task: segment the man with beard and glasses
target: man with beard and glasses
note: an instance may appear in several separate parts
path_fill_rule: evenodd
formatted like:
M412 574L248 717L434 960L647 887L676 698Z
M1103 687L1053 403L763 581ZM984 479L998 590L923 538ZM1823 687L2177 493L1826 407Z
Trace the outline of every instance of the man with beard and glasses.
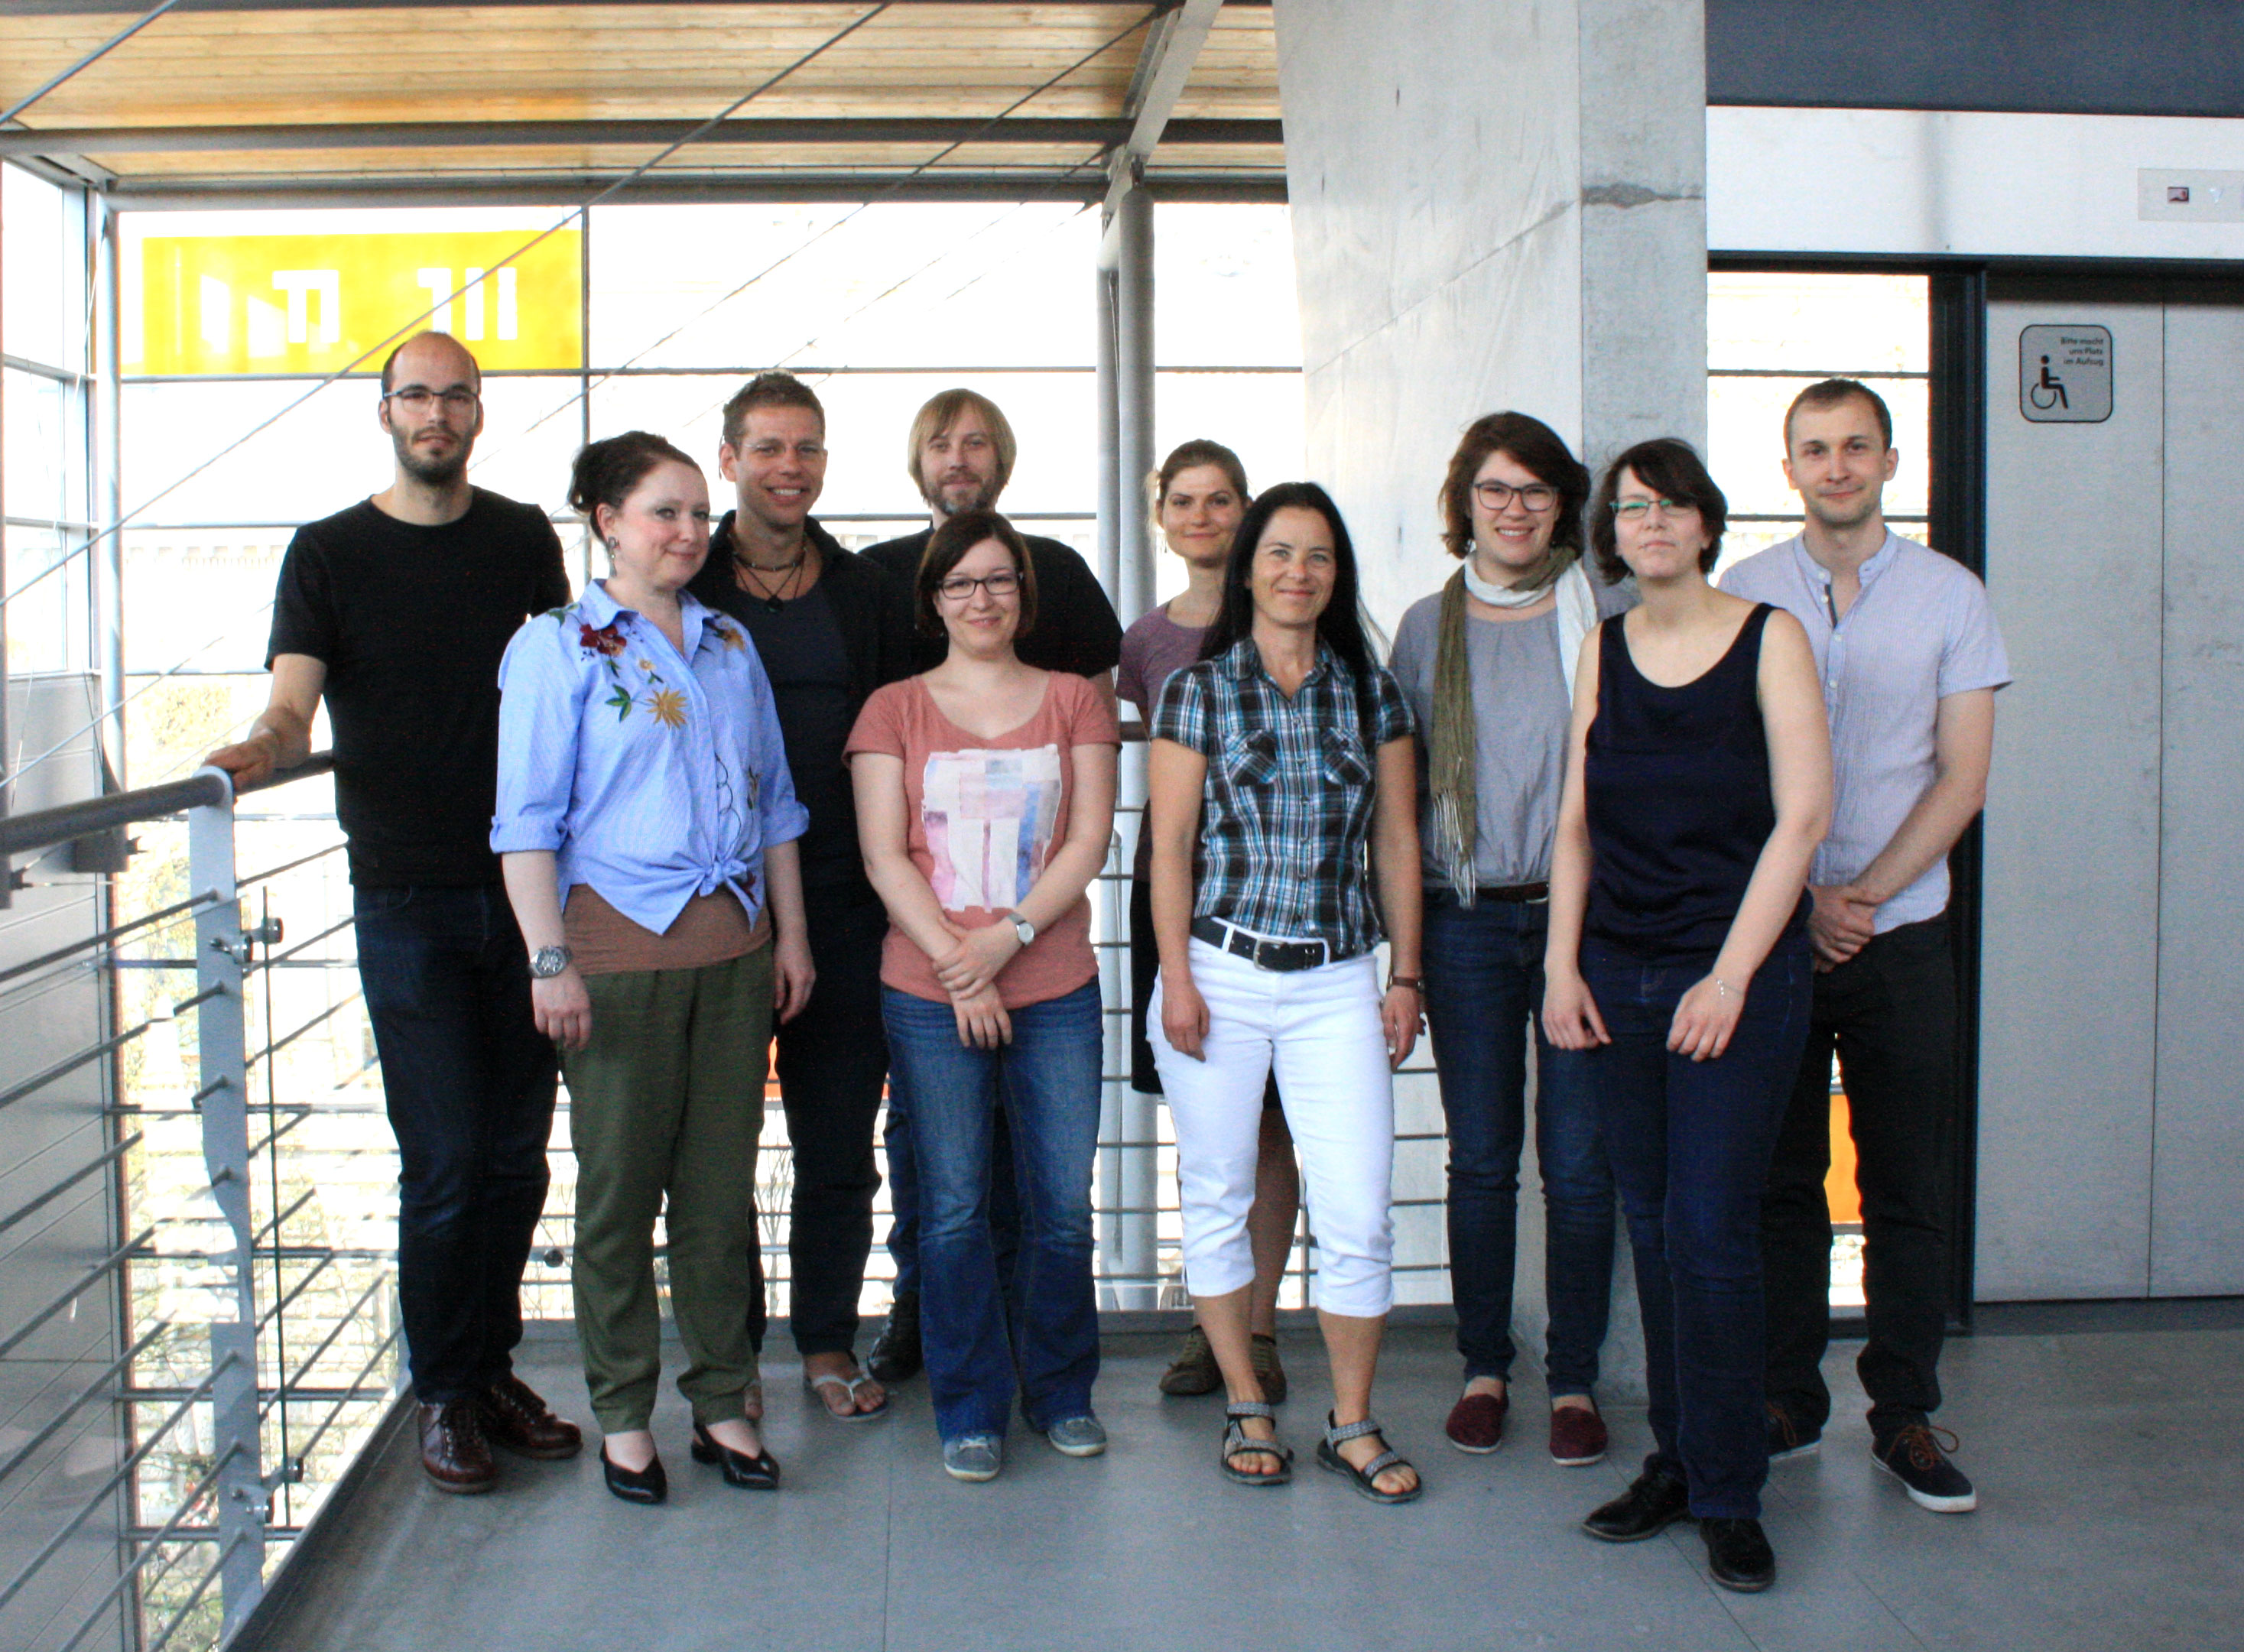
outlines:
M955 516L993 509L1010 477L1017 454L1015 434L1002 410L989 397L958 387L931 397L915 415L907 441L907 470L930 512L928 529L868 548L862 555L889 576L890 590L908 624L921 562L936 529ZM1054 539L1024 534L1036 593L1036 624L1016 638L1015 655L1028 665L1088 678L1112 705L1112 671L1119 661L1122 629L1111 602L1079 553ZM892 1313L869 1353L868 1368L882 1382L898 1381L919 1371L917 1199L907 1098L899 1096L892 1075L884 1143L889 1161L892 1217L889 1247L896 1272ZM1001 1110L993 1143L991 1218L1002 1278L1008 1276L1017 1227L1009 1138ZM945 634L927 635L916 629L913 675L943 664L950 646Z
M523 1334L518 1289L548 1186L546 1149L556 1096L556 1053L533 1022L528 959L488 845L496 798L500 659L525 618L570 601L559 541L543 511L469 485L466 465L483 421L478 364L452 337L424 332L402 343L384 365L377 418L395 451L390 486L344 511L298 529L283 559L268 649L272 695L244 740L209 756L245 787L307 759L314 715L324 695L332 725L337 817L348 839L362 983L400 1155L399 1292L425 1472L439 1490L479 1494L497 1482L491 1441L528 1458L564 1459L580 1449L580 1435L511 1372L510 1353Z
M1860 381L1836 378L1802 389L1786 413L1784 473L1801 497L1806 520L1801 535L1742 561L1721 578L1723 590L1788 610L1806 628L1822 680L1830 730L1835 784L1832 826L1809 870L1815 995L1805 1055L1779 1132L1762 1209L1767 1328L1767 1444L1772 1462L1816 1450L1831 1403L1821 1365L1828 1338L1830 1083L1835 1050L1846 1095L1863 1219L1867 1341L1856 1365L1868 1399L1873 1460L1923 1508L1950 1514L1977 1507L1972 1483L1949 1459L1956 1437L1932 1426L1948 1303L1956 1109L1957 985L1948 918L1950 851L1984 806L1991 756L1995 694L2011 677L1984 584L1957 561L1891 533L1882 514L1882 491L1897 469L1891 416L1882 399Z

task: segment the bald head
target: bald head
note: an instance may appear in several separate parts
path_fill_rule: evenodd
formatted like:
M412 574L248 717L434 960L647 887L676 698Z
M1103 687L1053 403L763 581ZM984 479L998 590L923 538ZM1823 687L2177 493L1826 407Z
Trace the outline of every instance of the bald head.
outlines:
M421 333L400 345L385 364L379 419L392 441L400 472L429 488L450 489L462 483L470 452L482 425L479 368L473 356L456 340L442 333Z

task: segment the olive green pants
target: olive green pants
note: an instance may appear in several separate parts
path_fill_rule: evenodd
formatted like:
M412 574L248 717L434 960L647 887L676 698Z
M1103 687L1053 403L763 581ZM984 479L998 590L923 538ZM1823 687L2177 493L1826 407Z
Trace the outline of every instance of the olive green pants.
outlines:
M606 1433L646 1428L659 1389L660 1320L653 1263L653 1227L665 1205L671 1301L688 1363L678 1383L700 1423L742 1416L744 1392L757 1372L748 1331L757 1231L754 1192L774 992L772 951L768 944L740 958L695 969L634 972L588 977L592 1032L586 1049L563 1053L578 1176L572 1294L593 1413Z

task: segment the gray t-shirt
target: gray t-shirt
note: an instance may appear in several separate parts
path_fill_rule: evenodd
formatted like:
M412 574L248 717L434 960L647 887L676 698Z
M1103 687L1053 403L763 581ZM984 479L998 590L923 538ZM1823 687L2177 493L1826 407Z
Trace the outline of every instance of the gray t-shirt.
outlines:
M1466 618L1466 636L1476 714L1476 783L1477 813L1474 876L1480 887L1547 881L1571 712L1560 661L1556 611L1526 622ZM1424 878L1430 887L1447 887L1443 870L1432 854L1429 748L1432 729L1435 668L1441 600L1438 591L1412 605L1398 627L1390 666L1413 711L1419 736L1418 799ZM1592 579L1600 618L1624 611L1637 601L1632 586L1604 587Z

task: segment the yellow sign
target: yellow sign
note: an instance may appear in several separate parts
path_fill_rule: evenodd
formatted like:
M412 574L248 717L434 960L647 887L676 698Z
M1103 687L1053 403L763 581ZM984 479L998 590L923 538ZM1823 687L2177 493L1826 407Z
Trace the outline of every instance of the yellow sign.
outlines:
M557 230L524 253L530 232L149 237L142 244L143 371L152 374L219 374L340 371L368 354L360 370L377 371L395 335L430 328L459 337L485 369L577 370L581 363L581 231Z

